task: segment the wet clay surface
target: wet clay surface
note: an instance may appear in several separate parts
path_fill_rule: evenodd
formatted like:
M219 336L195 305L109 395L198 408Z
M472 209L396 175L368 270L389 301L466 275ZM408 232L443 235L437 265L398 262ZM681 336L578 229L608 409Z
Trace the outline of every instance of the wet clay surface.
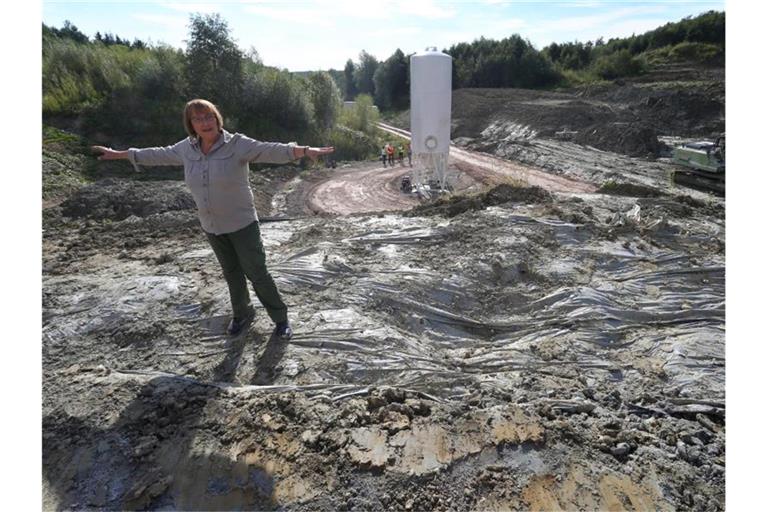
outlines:
M201 235L193 231L194 214L169 211L108 223L68 219L46 233L44 288L44 433L46 506L50 508L319 509L627 509L722 508L724 487L724 268L722 207L716 202L595 194L562 196L539 191L511 194L502 188L480 196L470 205L454 204L449 217L439 202L410 213L304 218L262 225L271 270L290 308L296 334L287 344L270 337L272 326L262 313L244 336L229 339L222 334L229 315L228 294L215 259ZM150 238L133 248L129 233Z
M284 167L252 173L269 268L288 305L295 335L287 344L271 336L273 326L258 305L255 322L238 338L222 334L230 316L227 287L179 181L112 178L81 189L44 211L43 258L43 484L45 509L264 510L723 510L725 487L725 200L674 187L664 178L667 165L538 136L526 148L540 152L540 168L589 189L552 189L511 179L494 164L462 169L458 158L449 167L465 197L446 197L427 205L395 189L408 167L382 168L373 162L307 173ZM608 174L620 184L604 187Z

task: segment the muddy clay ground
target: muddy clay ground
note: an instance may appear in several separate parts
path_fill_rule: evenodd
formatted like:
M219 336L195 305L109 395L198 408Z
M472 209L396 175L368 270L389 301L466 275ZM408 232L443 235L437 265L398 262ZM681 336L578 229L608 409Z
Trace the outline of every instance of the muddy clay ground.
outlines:
M228 292L183 183L155 169L143 182L121 177L106 178L46 205L43 244L43 488L45 509L264 510L723 510L725 502L725 199L671 185L667 160L632 157L537 134L523 142L498 129L484 138L495 150L482 153L456 148L447 173L456 185L455 195L428 204L398 191L400 176L414 171L408 167L383 168L376 162L343 164L335 170L282 167L251 173L270 269L289 306L295 334L288 344L271 337L272 325L262 312L245 334L232 338L222 335L229 317ZM516 159L504 150L524 147L542 156ZM559 179L525 185L541 171Z

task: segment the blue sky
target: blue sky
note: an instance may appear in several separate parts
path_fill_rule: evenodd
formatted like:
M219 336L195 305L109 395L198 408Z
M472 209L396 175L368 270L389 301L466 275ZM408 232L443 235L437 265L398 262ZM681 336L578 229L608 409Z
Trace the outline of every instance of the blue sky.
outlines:
M88 36L109 32L131 40L135 38L185 48L190 13L219 13L226 20L239 47L246 51L255 48L265 64L295 71L326 69L342 69L347 59L357 61L360 51L365 50L383 61L399 48L406 54L422 50L429 45L445 48L459 42L469 42L480 37L499 39L518 33L539 48L552 42L583 41L615 37L623 37L653 29L668 22L711 10L725 11L725 1L651 1L635 2L615 0L529 1L499 0L451 1L439 0L353 0L231 1L219 2L187 1L65 1L45 0L42 4L42 20L48 25L59 27L68 19Z

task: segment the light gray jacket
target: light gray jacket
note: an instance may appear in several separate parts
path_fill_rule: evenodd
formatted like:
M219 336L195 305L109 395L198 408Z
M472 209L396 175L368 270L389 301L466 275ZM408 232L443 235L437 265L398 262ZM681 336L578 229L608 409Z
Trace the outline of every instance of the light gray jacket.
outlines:
M231 134L223 129L222 135L206 156L202 152L196 137L188 137L171 146L136 149L131 147L128 151L128 159L138 171L140 165L156 166L163 165L183 165L185 181L195 199L202 228L209 233L217 235L234 232L247 226L258 219L248 178L249 162L286 163L294 160L293 151L294 144L287 144L257 141L239 133Z

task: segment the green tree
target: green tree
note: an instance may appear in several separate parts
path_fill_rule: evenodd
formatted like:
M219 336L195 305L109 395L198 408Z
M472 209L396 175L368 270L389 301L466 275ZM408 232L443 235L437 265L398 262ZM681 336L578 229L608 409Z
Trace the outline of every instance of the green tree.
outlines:
M553 42L548 47L544 48L543 53L549 57L554 64L560 60L561 52L561 47L557 43Z
M624 49L609 55L600 58L596 60L593 66L594 72L603 79L614 79L620 77L632 76L640 74L643 70L643 65L638 57L633 57L628 49Z
M48 26L43 23L42 30L43 38L56 38L69 39L78 43L89 43L89 38L84 34L74 25L68 20L64 20L64 27L60 29Z
M255 47L251 46L244 56L243 65L243 71L245 75L249 74L258 73L262 69L264 65L260 55L258 51Z
M373 98L370 95L364 94L356 96L354 108L345 110L342 119L343 123L350 129L361 132L371 137L375 132L379 117L378 112L373 102Z
M73 24L69 20L65 20L64 26L59 33L60 37L71 39L76 42L81 43L85 43L89 42L89 38L84 34Z
M538 52L529 41L516 34L499 41L482 38L475 40L470 46L464 43L452 47L446 52L453 57L454 78L459 82L453 87L542 87L552 85L560 79L552 64L551 58L547 57L548 52L562 52L561 59L579 58L579 53L568 45L551 47L545 52Z
M379 63L377 59L372 55L363 50L360 54L359 59L360 60L359 64L355 69L355 84L358 94L367 94L373 96L375 93L375 84L373 78Z
M348 59L345 65L344 72L344 101L353 101L356 96L357 96L358 92L355 81L355 66L352 60Z
M346 96L346 90L344 70L329 69L327 71L334 81L341 95L341 99L344 100Z
M647 50L649 46L649 37L646 35L642 35L638 36L631 37L631 42L629 46L629 49L632 55L637 55Z
M97 108L88 109L83 115L84 127L90 133L111 133L118 137L126 139L137 145L160 145L177 140L185 135L180 119L180 113L185 101L185 88L184 71L185 61L183 53L169 46L161 46L150 51L135 50L117 44L104 51L132 54L134 61L128 73L129 78L120 87L114 87Z
M315 120L321 132L321 136L325 135L331 129L335 126L338 117L341 110L341 98L339 90L334 80L329 73L320 71L311 74L308 79L310 98L313 107Z
M402 51L398 48L383 64L379 65L374 75L375 93L375 100L377 105L383 109L396 108L403 108L408 105L409 95L409 69L407 61Z
M725 43L725 12L710 11L703 14L687 23L685 28L686 32L685 40L691 42L697 42L717 44L723 46Z
M243 87L243 92L238 105L238 120L237 129L254 137L267 140L272 139L300 140L306 137L311 131L313 107L305 81L292 76L288 71L265 67L258 72L246 75Z
M244 81L243 70L243 54L231 38L227 22L218 14L208 15L194 14L190 16L190 37L187 43L186 53L188 62L186 75L190 95L207 99L222 107L228 116L236 116L238 102L241 96Z

